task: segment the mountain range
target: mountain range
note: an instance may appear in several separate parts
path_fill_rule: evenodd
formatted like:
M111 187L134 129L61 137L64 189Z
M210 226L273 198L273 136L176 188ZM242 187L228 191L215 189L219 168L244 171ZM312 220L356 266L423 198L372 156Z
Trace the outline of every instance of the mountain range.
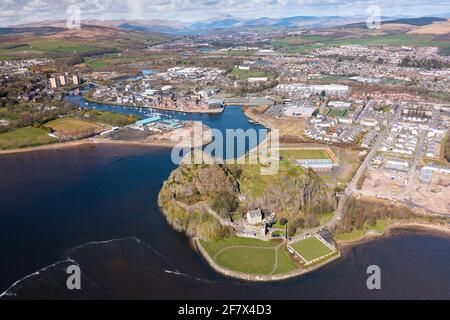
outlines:
M84 20L82 24L89 25L94 25L112 27L117 27L130 30L176 34L184 34L210 32L227 29L249 28L256 27L269 27L292 28L298 27L303 28L314 28L344 26L359 26L365 23L368 17L363 16L354 16L350 17L336 16L298 16L282 18L271 18L265 17L250 19L243 19L234 17L230 15L225 15L196 22L184 22L172 20L150 19L152 20ZM445 20L450 17L450 13L444 13L432 17L421 18L407 17L390 17L384 16L380 18L385 23L392 22L419 25L425 21L425 25L434 21ZM65 27L65 21L61 20L55 21L47 21L23 25L17 25L13 27Z

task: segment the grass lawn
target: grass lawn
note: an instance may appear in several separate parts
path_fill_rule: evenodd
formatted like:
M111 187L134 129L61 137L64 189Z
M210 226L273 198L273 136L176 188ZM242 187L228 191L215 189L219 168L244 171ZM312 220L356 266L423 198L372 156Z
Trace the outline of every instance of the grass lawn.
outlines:
M47 127L49 127L56 131L58 135L67 136L78 136L87 134L97 132L101 129L102 126L78 119L69 117L64 117L66 118L57 119L49 122L44 125Z
M140 119L138 118L140 117L133 115L126 115L118 113L109 112L96 110L92 118L96 121L102 123L103 123L114 126L121 126L125 125L130 124Z
M234 237L214 242L208 242L200 241L203 247L214 261L221 266L231 270L245 273L266 275L273 274L284 273L298 268L297 264L291 260L284 246L280 246L281 241L264 241L248 238Z
M334 252L314 236L313 236L297 242L291 245L293 249L299 253L303 258L307 260L306 262L308 262L321 257L328 254Z
M299 266L291 260L287 251L283 245L278 251L278 263L277 267L274 271L273 274L281 274L286 273L299 268Z
M280 155L284 158L293 160L298 159L330 159L328 154L326 150L324 149L290 149L286 150L280 150Z
M276 257L276 251L272 249L264 248L240 247L231 247L225 249L216 256L215 260L219 265L232 270L253 274L270 274L274 268Z
M21 148L30 146L34 146L48 144L57 141L48 135L48 132L42 129L31 127L25 127L6 133L0 134L0 149L6 149Z
M364 235L364 230L354 230L348 233L337 233L333 236L336 240L345 241L349 241L356 240L360 238Z

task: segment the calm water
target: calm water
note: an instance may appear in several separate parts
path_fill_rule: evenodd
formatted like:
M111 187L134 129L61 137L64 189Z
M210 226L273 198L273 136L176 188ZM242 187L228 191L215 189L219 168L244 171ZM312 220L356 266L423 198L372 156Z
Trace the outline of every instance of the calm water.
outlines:
M40 269L39 273L20 282L9 291L19 297L80 298L273 298L286 299L331 298L439 298L450 299L450 239L434 235L408 232L353 248L342 259L312 274L278 283L258 284L228 279L216 274L190 247L186 238L169 227L156 205L157 194L163 182L175 167L170 161L170 149L115 146L95 146L0 156L0 292L6 290L12 283ZM240 108L229 108L220 116L194 115L181 115L184 119L201 120L212 128L250 128ZM83 290L74 293L65 289L67 256L80 263L83 274ZM365 270L369 264L378 264L382 270L382 290L378 292L367 291Z

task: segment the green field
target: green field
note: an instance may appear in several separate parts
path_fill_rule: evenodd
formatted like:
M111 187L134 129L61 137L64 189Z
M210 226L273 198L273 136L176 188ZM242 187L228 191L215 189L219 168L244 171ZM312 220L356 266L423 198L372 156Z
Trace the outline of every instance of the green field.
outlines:
M333 251L319 240L313 236L297 242L290 246L297 252L308 262L329 254L333 253Z
M100 125L92 123L78 119L69 117L66 117L58 119L49 122L45 124L45 126L51 128L57 132L57 134L67 136L80 136L97 132L101 129Z
M331 117L345 117L347 113L347 110L337 109L330 109L330 110L327 115Z
M122 126L133 123L134 122L140 119L138 118L140 117L133 115L125 115L123 114L110 112L95 110L96 111L90 113L91 119L96 121L102 123L114 126Z
M283 158L288 159L294 160L299 159L330 159L330 158L326 150L322 149L290 149L288 150L280 150L280 154Z
M285 273L294 270L299 267L291 260L281 241L263 241L255 239L233 237L215 242L206 242L202 241L201 244L213 260L219 265L230 270L251 274L267 275Z
M31 127L25 127L6 133L0 134L0 149L8 149L21 148L25 147L42 145L51 143L57 140L48 135L48 132L42 129Z
M12 54L18 52L35 52L36 54L43 53L55 52L64 53L71 53L75 52L80 53L94 51L99 48L92 46L77 42L62 40L40 40L38 41L30 41L22 43L10 43L6 42L0 46L0 54L4 55L8 54Z

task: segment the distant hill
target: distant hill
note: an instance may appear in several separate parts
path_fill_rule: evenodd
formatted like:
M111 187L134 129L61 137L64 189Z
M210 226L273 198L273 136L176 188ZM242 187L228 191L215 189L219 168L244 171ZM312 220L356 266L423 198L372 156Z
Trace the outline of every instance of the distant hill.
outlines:
M446 19L437 17L420 17L418 18L412 18L390 19L382 19L381 23L382 25L389 24L402 24L416 26L423 26L431 24L435 22L447 21ZM367 26L366 22L359 22L361 23L356 23L348 24L343 27L347 28L367 28Z
M342 26L345 28L366 28L366 21L367 17L363 16L341 17L343 16L296 16L280 18L274 18L264 17L249 19L243 19L234 17L230 15L225 15L191 23L172 20L153 19L149 20L91 20L83 21L84 24L108 27L114 27L129 30L144 32L152 32L172 34L193 34L201 32L209 32L232 29L253 27L311 28L338 27ZM408 17L396 18L382 16L382 24L401 24L417 26L423 26L431 24L434 22L445 21L443 17L426 17L412 18ZM14 26L14 28L19 28L40 27L38 28L52 27L56 28L65 27L65 21L57 20L48 20L31 24Z
M192 33L203 32L250 27L265 27L269 26L276 27L303 27L307 28L326 27L330 27L342 25L353 22L361 22L366 19L362 17L349 17L329 16L325 17L311 16L297 16L282 18L273 18L265 17L250 19L242 19L227 15L193 23L181 23L174 25L173 22L169 24L164 20L152 21L139 21L139 23L128 21L117 26L125 29L141 31L147 31L173 33Z
M406 18L393 20L383 21L382 24L389 24L387 23L394 24L407 24L417 26L423 26L431 24L434 22L442 21L446 21L447 20L443 18L433 17L421 17L417 18Z

